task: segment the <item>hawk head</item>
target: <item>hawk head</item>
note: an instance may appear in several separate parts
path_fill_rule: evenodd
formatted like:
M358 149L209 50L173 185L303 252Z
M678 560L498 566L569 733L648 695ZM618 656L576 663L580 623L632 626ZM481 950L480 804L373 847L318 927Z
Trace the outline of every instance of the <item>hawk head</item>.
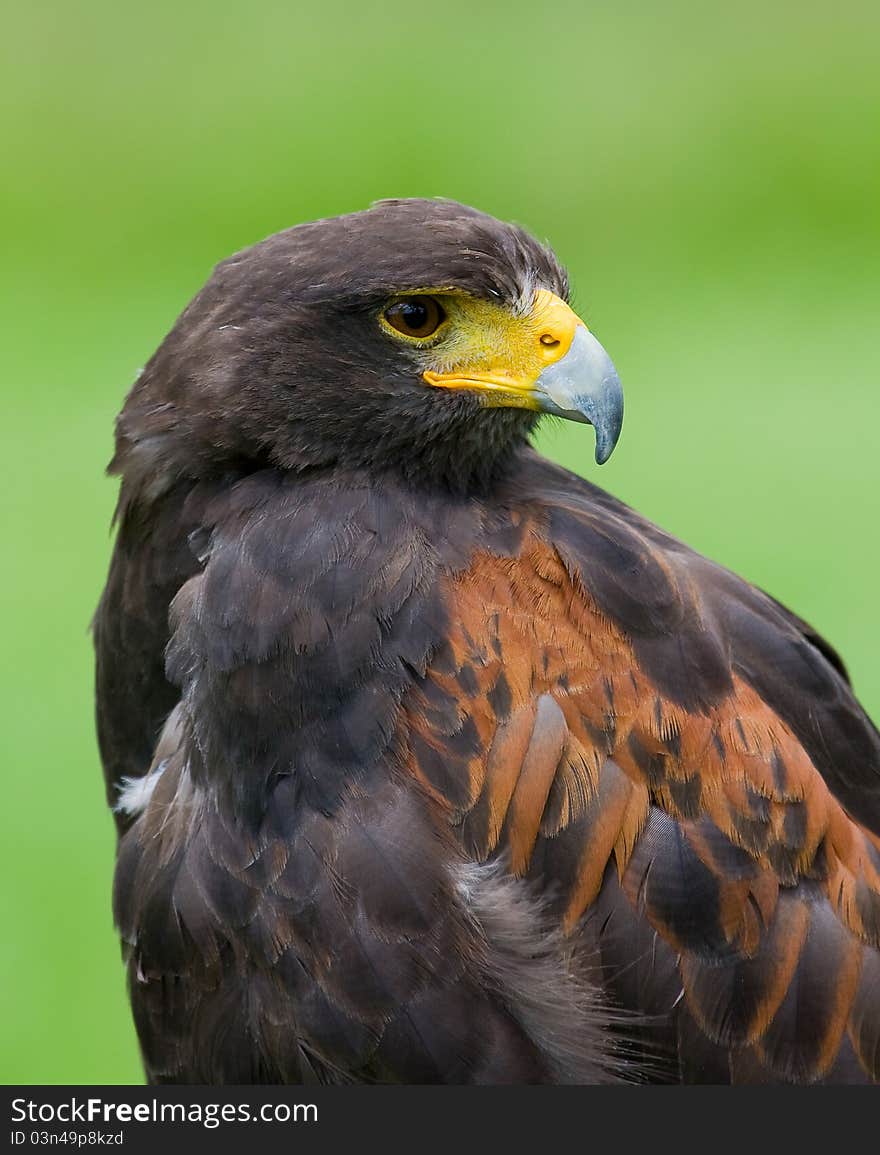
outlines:
M445 485L458 490L486 486L508 467L543 413L589 422L596 428L596 461L605 462L617 442L624 412L620 382L608 355L567 303L568 279L552 252L521 229L449 200L385 200L366 211L298 226L275 235L223 261L185 311L135 383L119 419L113 470L137 487L158 492L182 476L199 477L262 463L290 470L336 467L398 472L410 480Z

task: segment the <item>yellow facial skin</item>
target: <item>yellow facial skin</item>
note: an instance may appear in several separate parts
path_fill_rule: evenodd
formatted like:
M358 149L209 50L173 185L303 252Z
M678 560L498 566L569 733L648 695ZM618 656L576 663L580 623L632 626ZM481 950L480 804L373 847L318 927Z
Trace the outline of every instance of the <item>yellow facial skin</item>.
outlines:
M569 350L578 327L584 324L565 302L548 290L542 289L536 292L529 307L518 311L458 292L443 291L425 292L441 304L446 317L436 332L426 338L415 338L399 333L380 317L383 328L396 339L412 347L423 349L423 378L430 386L478 391L487 406L513 406L538 410L541 404L533 392L535 383L544 369L562 359Z
M467 390L477 395L484 406L522 408L592 425L596 434L595 457L598 464L606 463L620 438L625 402L619 376L605 349L565 302L548 290L539 289L526 305L507 307L450 290L411 292L387 304L379 321L390 336L416 350L424 381L431 387ZM418 296L428 296L443 309L441 314L428 303L418 309Z

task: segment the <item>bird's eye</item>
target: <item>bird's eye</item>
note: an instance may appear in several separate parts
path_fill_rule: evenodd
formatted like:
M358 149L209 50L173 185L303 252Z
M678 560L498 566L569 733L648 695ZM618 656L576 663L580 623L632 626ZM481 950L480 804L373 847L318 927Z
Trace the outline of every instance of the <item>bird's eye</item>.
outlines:
M434 334L445 319L446 314L435 298L428 296L415 296L400 299L386 309L383 315L386 322L397 331L409 337L424 339Z

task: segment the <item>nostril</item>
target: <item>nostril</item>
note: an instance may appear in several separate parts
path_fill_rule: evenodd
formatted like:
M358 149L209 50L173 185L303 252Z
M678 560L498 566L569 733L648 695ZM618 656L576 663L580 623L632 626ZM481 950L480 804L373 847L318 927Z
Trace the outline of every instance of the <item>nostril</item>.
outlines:
M560 343L559 339L555 338L552 333L544 333L540 338L540 342L544 347L549 348L557 347Z

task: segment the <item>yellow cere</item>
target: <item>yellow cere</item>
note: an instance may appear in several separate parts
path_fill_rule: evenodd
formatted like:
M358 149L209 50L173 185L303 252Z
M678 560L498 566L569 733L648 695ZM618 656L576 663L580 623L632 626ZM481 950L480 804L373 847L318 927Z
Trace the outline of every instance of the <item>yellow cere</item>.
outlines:
M462 293L446 291L428 292L442 307L447 317L433 335L425 341L402 337L410 346L423 346L424 381L433 386L448 388L464 388L481 391L486 405L538 408L538 401L532 394L533 387L544 368L558 361L568 352L578 326L585 324L562 299L548 290L539 289L527 309L514 311L509 307Z

